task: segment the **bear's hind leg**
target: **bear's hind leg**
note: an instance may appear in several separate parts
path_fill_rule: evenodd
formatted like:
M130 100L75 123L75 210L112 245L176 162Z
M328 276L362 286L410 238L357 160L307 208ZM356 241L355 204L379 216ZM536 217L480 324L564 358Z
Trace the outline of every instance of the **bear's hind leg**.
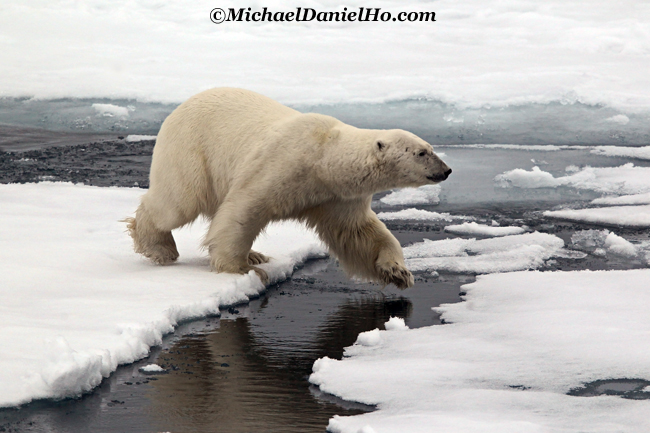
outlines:
M133 239L135 252L141 254L152 261L157 264L164 265L175 262L179 255L171 230L162 230L158 228L151 213L145 206L144 202L137 208L135 218L126 218L125 220L130 235Z

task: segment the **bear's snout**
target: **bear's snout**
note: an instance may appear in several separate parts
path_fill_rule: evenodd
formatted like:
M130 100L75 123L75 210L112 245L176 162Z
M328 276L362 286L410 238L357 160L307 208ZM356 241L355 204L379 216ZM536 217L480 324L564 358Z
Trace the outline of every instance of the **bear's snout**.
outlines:
M452 172L452 170L450 167L448 170L444 172L444 179L446 180Z

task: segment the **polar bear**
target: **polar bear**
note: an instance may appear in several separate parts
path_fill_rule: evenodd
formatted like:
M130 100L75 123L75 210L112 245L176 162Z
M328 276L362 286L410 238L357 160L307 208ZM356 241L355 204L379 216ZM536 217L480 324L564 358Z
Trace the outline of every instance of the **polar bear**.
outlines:
M176 260L179 255L171 232L203 215L211 221L204 243L209 252L211 265L215 271L242 274L254 270L264 282L268 281L266 273L256 265L270 261L268 257L251 250L254 240L270 221L296 219L313 228L350 276L405 288L413 285L413 276L405 266L400 244L370 208L373 193L396 188L436 184L446 179L452 171L433 151L432 146L413 134L402 130L376 130L355 128L329 116L311 113L303 114L262 95L242 89L216 88L197 94L175 109L162 124L154 148L150 174L150 188L142 198L134 218L125 219L136 251L158 264L167 264Z

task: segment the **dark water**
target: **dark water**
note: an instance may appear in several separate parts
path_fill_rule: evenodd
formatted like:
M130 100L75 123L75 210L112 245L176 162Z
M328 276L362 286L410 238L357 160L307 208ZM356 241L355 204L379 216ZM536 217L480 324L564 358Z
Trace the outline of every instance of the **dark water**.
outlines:
M642 379L635 379L624 378L620 379L612 379L600 380L588 383L581 387L570 390L568 394L573 396L588 397L592 397L604 395L611 395L629 399L641 400L650 399L650 381Z
M307 382L314 360L322 357L341 358L345 347L352 345L360 332L381 328L390 317L403 317L410 327L440 324L439 316L430 309L442 303L459 302L460 285L474 280L469 276L444 276L436 280L418 278L415 287L405 291L387 289L381 292L377 286L351 282L332 260L310 261L289 280L271 289L261 297L247 304L224 310L222 316L184 324L146 359L131 365L121 367L95 390L79 399L56 402L37 402L20 409L0 411L0 431L17 432L163 432L323 432L332 415L353 415L374 409L368 406L346 402L322 393ZM168 370L165 375L145 375L137 369L150 363L156 363Z

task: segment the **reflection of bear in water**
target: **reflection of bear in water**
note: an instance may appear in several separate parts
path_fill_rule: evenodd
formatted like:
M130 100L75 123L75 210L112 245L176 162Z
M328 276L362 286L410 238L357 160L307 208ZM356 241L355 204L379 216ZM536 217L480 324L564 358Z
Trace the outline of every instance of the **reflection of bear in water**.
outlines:
M434 184L446 179L451 170L433 151L431 146L413 134L402 130L372 130L355 128L328 116L317 114L303 114L256 93L240 89L220 88L201 92L179 106L163 123L154 148L150 177L150 188L144 196L134 218L126 219L137 252L160 264L172 263L179 256L171 231L193 221L201 214L212 220L204 244L208 247L213 269L219 272L244 273L255 270L263 281L267 279L266 273L255 265L269 261L267 257L250 249L253 242L263 228L272 220L299 219L314 229L350 275L405 288L413 285L413 277L405 266L400 245L370 208L373 193L395 188Z

